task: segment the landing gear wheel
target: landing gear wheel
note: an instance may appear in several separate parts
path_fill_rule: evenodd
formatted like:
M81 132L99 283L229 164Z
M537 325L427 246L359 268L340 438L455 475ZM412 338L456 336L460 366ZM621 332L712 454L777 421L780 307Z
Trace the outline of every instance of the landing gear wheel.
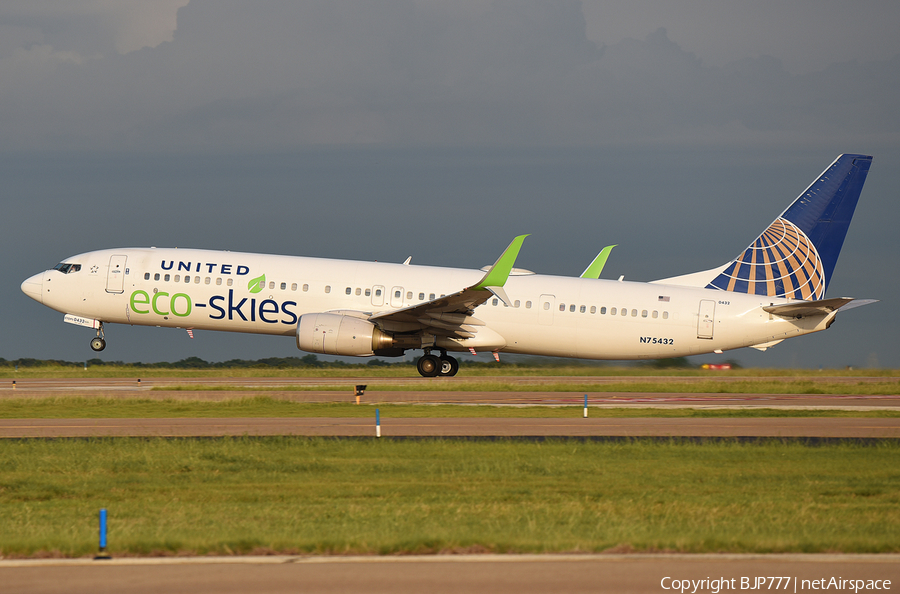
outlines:
M92 339L90 343L91 349L97 352L105 350L106 344L106 340L98 336Z
M418 359L417 364L417 371L424 377L435 377L441 372L441 360L437 357L433 355L427 354Z
M459 364L457 359L451 356L443 355L440 360L441 366L440 371L440 375L449 377L457 374L459 368Z

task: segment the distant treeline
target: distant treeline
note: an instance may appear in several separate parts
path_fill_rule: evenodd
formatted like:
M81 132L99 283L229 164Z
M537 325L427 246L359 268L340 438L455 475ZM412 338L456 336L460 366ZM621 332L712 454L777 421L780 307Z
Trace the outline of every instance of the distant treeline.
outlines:
M320 361L316 355L310 354L302 357L265 358L256 360L233 359L221 362L209 362L197 357L190 357L174 362L158 362L152 363L113 361L106 361L96 358L81 362L75 362L60 360L45 360L29 358L22 358L8 361L0 357L0 368L18 367L27 368L50 366L79 367L125 366L142 368L191 369L258 368L273 368L280 369L317 367L321 368L336 367L350 367L412 365L410 361L389 362L378 359L371 359L364 363L347 363L343 361Z
M197 357L190 357L174 362L145 363L141 362L105 361L96 358L80 362L26 358L11 360L0 359L0 368L29 368L54 366L59 367L82 367L123 366L152 369L156 368L173 369L218 369L263 368L280 369L303 368L354 368L377 367L402 367L415 366L415 359L390 361L374 358L358 363L349 363L343 360L327 361L319 360L315 354L309 354L302 357L276 357L253 360L234 359L220 362L209 362ZM460 366L473 367L531 367L594 366L606 364L604 362L568 359L537 357L508 357L499 363L492 360L478 361L467 359L459 359ZM624 364L655 368L692 368L697 366L685 358L653 360ZM734 368L738 368L737 362L731 361Z

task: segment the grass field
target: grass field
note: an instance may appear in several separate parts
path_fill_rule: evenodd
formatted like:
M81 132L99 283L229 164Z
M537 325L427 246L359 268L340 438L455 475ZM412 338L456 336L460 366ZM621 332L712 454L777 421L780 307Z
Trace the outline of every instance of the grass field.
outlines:
M315 367L278 369L270 367L256 368L189 369L177 368L154 368L126 365L89 366L86 370L80 366L61 366L45 365L33 367L22 367L17 371L10 367L0 368L0 378L122 378L183 377L187 378L244 377L419 377L413 364L406 366L384 366L350 365L320 368ZM900 370L888 369L830 369L821 371L806 369L769 369L755 368L726 371L713 371L694 368L674 368L660 369L638 366L586 365L557 365L535 366L504 364L462 365L459 373L465 377L521 376L529 377L552 376L583 377L634 376L707 377L711 378L736 376L765 378L809 378L825 376L840 377L869 377L900 378Z
M0 418L10 419L19 418L226 418L253 417L327 417L360 418L374 417L376 405L385 418L562 418L582 417L584 404L568 406L477 406L392 404L302 403L262 396L214 401L185 400L122 399L95 397L65 397L30 399L22 398L0 400ZM900 410L790 410L774 408L769 409L637 408L604 408L590 407L590 416L606 418L636 417L701 418L794 417L835 417L900 418Z
M415 391L442 392L446 391L513 392L592 392L671 393L742 394L830 394L853 395L892 395L900 393L900 380L845 382L812 381L805 379L784 378L775 380L678 382L668 381L651 382L643 381L618 381L610 383L580 383L576 381L544 382L527 383L519 381L515 383L495 380L447 381L439 380L414 384L393 383L389 384L374 384L367 387L369 392L390 391ZM247 386L227 385L168 384L151 388L156 391L247 391ZM346 391L349 386L336 384L315 386L303 385L265 386L255 386L251 389L256 392L313 391Z
M177 439L16 440L0 442L0 552L3 556L86 555L97 551L97 509L109 509L109 550L114 554L232 554L257 552L365 553L621 551L748 552L898 552L900 543L900 444L888 441L869 447L848 444L813 447L775 441L758 444L632 441L628 443L430 440L412 442L368 439L238 438L234 439Z

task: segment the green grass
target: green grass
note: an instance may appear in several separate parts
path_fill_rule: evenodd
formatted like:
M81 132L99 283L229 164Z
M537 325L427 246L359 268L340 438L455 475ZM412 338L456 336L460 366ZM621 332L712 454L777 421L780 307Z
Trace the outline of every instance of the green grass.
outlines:
M270 367L256 368L220 368L210 369L152 368L128 365L114 365L92 366L85 370L80 366L45 365L32 367L22 367L16 372L12 367L0 368L0 378L123 378L182 377L188 378L249 377L418 377L414 365L385 367L379 366L355 365L321 368L316 367L279 369ZM679 368L659 369L637 366L592 365L548 365L534 366L510 364L463 365L459 373L467 377L534 376L604 377L608 376L703 377L735 376L764 378L835 377L871 377L900 378L900 369L830 369L822 371L805 369L741 369L729 371L714 371L691 368L685 369Z
M414 384L376 384L368 386L368 392L391 391L419 391L432 392L455 391L512 392L580 392L695 393L718 394L829 394L852 395L891 395L900 394L900 380L877 382L834 382L791 379L721 382L723 381L665 382L627 381L611 383L545 382L505 382L492 379L477 381L437 381ZM206 385L177 384L152 387L153 391L241 391L268 392L301 391L346 391L349 386L340 384L313 386L295 385L273 386Z
M109 509L109 549L113 555L127 554L304 552L315 553L424 553L448 551L541 552L574 551L793 552L900 552L900 445L887 441L870 447L848 444L815 447L772 441L759 444L636 441L612 444L565 440L542 442L519 440L478 441L281 438L175 439L85 439L0 441L0 556L27 556L39 554L86 555L96 552L98 508Z
M582 415L584 405L580 400L568 406L494 406L388 404L370 402L360 405L349 403L306 403L259 396L216 401L180 400L173 399L157 400L142 398L129 399L93 397L64 397L29 399L20 398L0 400L0 418L225 418L248 417L343 417L360 418L373 417L376 405L386 418L569 418ZM671 408L605 408L591 407L589 413L593 417L709 417L732 418L757 417L845 417L900 418L900 411L884 410L869 411L835 410L735 409Z

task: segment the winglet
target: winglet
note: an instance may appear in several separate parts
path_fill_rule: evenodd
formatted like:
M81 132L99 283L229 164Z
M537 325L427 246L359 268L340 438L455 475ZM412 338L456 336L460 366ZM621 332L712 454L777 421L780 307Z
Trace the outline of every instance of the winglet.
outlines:
M603 269L611 251L618 244L614 244L603 248L588 267L584 271L580 276L580 278L585 278L598 279Z
M477 284L472 287L473 290L486 290L490 287L503 287L509 276L525 238L529 235L527 234L515 237L509 245L482 279Z

